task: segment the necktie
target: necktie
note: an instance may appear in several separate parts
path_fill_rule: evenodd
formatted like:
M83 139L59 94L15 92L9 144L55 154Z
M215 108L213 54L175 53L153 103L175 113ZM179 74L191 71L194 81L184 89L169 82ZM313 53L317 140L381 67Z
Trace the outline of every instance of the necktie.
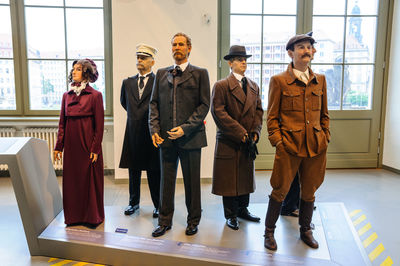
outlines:
M242 85L242 88L245 94L247 94L247 81L245 77L243 77L241 81Z
M182 74L182 69L179 67L181 66L177 66L173 69L172 74L174 77L179 76Z
M140 79L139 82L139 89L143 89L144 85L144 81L145 77L144 76L140 76L139 79Z

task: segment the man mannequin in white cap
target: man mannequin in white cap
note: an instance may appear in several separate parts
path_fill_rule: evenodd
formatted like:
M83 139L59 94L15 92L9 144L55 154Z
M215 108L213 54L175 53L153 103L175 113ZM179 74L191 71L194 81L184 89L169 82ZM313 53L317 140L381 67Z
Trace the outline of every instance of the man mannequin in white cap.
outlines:
M122 106L127 112L127 120L124 141L119 168L129 168L129 204L124 211L125 215L130 215L139 209L140 195L141 174L142 170L146 170L151 197L154 206L153 215L154 219L158 217L160 186L160 171L159 150L153 146L148 126L148 117L149 103L155 76L152 71L152 67L155 63L154 58L157 52L155 48L145 44L139 44L136 48L136 52L137 62L136 66L139 72L137 75L125 79L122 84L120 101Z

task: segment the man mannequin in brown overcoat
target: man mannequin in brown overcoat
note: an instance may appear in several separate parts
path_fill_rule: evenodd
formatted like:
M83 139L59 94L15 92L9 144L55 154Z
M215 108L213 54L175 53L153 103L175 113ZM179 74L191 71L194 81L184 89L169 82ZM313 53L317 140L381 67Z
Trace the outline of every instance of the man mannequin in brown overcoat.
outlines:
M260 133L262 126L262 119L263 111L261 103L260 92L259 88L256 83L244 76L247 66L246 59L252 55L247 55L244 46L233 45L230 49L229 54L223 58L227 60L232 72L228 77L215 83L212 95L211 113L218 128L214 160L212 193L223 197L224 214L226 219L226 225L234 230L239 230L239 224L237 217L250 221L259 222L260 218L250 213L247 208L249 204L249 194L255 191L254 172L254 159L250 158L247 151L246 141L252 140L256 143L259 139Z
M310 226L312 218L315 196L315 192L322 183L324 178L326 165L326 150L330 140L329 119L327 104L327 92L325 75L314 74L308 65L312 58L314 40L310 35L302 34L293 37L287 42L286 49L292 60L286 71L271 77L269 91L267 122L270 143L277 148L270 182L273 189L271 193L265 223L265 238L264 245L267 249L276 250L277 246L274 236L275 225L280 213L282 202L287 194L297 171L298 171L301 190L301 197L299 213L300 236L304 243L313 248L318 248L318 243L314 238Z

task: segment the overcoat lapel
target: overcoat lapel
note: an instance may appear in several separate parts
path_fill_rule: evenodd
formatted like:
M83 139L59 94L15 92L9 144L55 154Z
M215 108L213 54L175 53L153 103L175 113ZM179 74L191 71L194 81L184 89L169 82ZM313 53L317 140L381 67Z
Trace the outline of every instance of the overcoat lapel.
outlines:
M148 79L142 95L142 96L139 101L139 104L143 102L144 98L145 100L146 98L150 93L151 95L153 84L154 78L154 74L152 73L149 77Z
M173 68L173 66L171 66L167 69L166 76L167 74L167 78L168 84L169 82L172 86L170 87L173 88L173 76L171 72L172 72Z
M192 78L192 72L191 74L192 70L193 70L191 65L189 63L187 67L185 70L182 74L181 76L176 77L177 81L177 86L182 83L191 78Z
M129 85L131 86L129 86L131 90L131 93L136 101L137 102L139 102L138 83L137 85L138 74L134 76L133 76L128 79L129 81Z
M257 102L256 99L257 96L256 91L254 87L252 82L248 81L247 84L247 94L246 98L245 105L242 112L242 117L243 117L245 113L249 110L252 105Z
M245 105L246 100L246 96L238 81L232 73L228 76L228 81L230 90L233 96L243 105Z

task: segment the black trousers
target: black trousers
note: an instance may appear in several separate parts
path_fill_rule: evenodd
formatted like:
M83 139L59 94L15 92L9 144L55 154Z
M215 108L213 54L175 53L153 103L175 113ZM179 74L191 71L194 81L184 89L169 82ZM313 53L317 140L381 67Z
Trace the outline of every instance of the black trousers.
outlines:
M134 170L133 168L129 168L129 192L130 196L129 201L129 205L134 206L139 205L140 201L140 192L141 178L142 170ZM155 208L158 209L160 200L160 171L161 170L157 169L146 170L147 174L147 179L152 201Z
M200 172L201 150L202 149L184 150L175 145L173 147L161 148L161 194L158 225L171 226L174 210L174 202L176 181L178 161L180 161L182 170L185 192L185 202L188 213L187 218L187 224L191 224L198 225L201 217L201 204L200 181Z
M281 210L281 214L286 215L294 211L299 208L300 196L300 189L299 176L298 171L292 183L289 191L284 200L282 204Z
M222 197L223 199L224 215L226 219L232 218L236 218L241 210L247 208L249 204L249 198L250 194L244 194L246 195L234 196L224 196Z

